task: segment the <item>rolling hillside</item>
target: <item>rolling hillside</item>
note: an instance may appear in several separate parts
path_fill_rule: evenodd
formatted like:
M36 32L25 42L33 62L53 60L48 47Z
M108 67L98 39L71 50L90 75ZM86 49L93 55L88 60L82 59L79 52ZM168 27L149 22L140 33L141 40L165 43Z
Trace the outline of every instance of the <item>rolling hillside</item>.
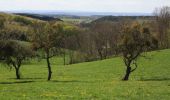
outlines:
M11 99L16 100L20 99L31 100L45 100L49 99L49 100L53 99L66 100L81 100L79 99L88 100L144 100L142 99L149 100L170 100L170 61L169 63L170 55L170 50L168 49L166 50L156 51L148 53L146 58L140 58L138 63L139 65L138 69L130 76L130 80L126 82L122 81L121 80L125 72L125 68L121 58L120 57L99 61L87 63L82 63L73 65L63 66L62 58L58 57L52 59L52 64L53 74L52 81L48 82L46 81L47 73L46 62L44 61L37 62L37 60L27 62L21 69L22 79L20 80L15 80L15 74L14 69L10 70L3 65L0 66L0 80L1 78L0 87L0 94L1 100L9 100Z

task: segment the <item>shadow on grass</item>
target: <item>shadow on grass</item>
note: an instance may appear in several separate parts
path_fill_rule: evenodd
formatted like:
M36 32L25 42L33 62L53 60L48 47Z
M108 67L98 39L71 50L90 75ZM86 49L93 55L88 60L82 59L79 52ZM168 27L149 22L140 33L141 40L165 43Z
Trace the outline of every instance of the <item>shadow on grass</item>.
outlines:
M22 78L19 80L28 80L41 79L45 79L43 78ZM10 79L17 79L15 78L7 78Z
M152 78L148 79L142 79L139 81L169 81L170 79L170 78Z
M72 80L64 81L54 80L50 82L63 83L95 83L92 81L84 81Z
M27 83L31 83L35 81L17 81L15 82L0 82L0 84L18 84Z

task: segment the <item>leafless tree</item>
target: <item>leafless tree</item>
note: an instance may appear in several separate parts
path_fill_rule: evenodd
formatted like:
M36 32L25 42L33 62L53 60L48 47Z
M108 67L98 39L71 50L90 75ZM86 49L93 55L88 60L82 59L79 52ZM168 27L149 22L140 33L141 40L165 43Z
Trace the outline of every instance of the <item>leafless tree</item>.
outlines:
M170 7L165 6L165 7L160 8L156 8L154 12L154 16L156 17L156 20L158 32L159 43L161 48L168 48L169 46L169 37L170 33L169 35L168 30L170 27Z

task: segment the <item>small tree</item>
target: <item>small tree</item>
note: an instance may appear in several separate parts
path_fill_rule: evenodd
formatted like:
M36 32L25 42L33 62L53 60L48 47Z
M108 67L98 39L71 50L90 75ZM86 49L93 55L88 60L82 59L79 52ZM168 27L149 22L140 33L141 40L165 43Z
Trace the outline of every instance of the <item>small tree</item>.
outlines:
M1 39L0 43L1 47L0 50L1 60L9 66L12 67L14 67L16 72L16 78L18 79L22 78L20 76L20 68L22 64L22 62L28 58L33 56L33 53L29 46L25 45L21 43L20 42L22 41L12 40L4 40L2 41Z
M46 55L41 58L46 59L48 70L48 81L50 80L52 75L52 71L51 67L50 58L51 58L57 55L58 52L56 51L60 48L61 36L62 38L61 34L63 30L61 25L59 24L56 25L55 23L38 22L37 22L34 22L32 28L33 31L31 35L31 40L33 43L33 47L36 51L37 50L39 49L44 51L45 54Z
M145 52L155 45L152 45L152 40L153 40L149 30L148 28L143 28L137 23L135 24L130 27L125 27L125 29L123 31L123 35L121 47L121 51L123 55L123 60L126 66L126 73L123 79L124 80L128 80L129 78L129 74L130 76L131 72L135 71L137 68L137 64L136 62L138 57L140 57L143 52ZM133 63L135 68L132 68L132 65Z

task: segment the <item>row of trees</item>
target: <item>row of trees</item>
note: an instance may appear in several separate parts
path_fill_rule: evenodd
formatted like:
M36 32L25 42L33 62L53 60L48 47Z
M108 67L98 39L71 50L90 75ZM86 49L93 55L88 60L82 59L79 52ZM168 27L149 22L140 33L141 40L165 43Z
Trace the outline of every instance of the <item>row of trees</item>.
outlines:
M128 80L130 73L136 70L137 66L137 58L144 52L149 50L153 50L159 47L160 49L169 47L169 40L168 36L169 24L167 15L169 15L169 8L165 7L160 9L160 11L156 11L156 18L153 22L141 23L127 19L116 22L105 21L103 22L96 22L87 27L77 26L67 24L59 22L51 21L47 22L35 20L29 20L23 17L15 18L19 16L12 18L6 17L4 16L0 16L0 61L8 65L16 70L16 75L17 79L20 79L20 72L19 70L21 66L23 61L37 57L42 59L46 59L48 70L48 80L50 80L52 76L52 70L51 66L50 59L51 58L58 55L63 55L64 60L64 64L66 64L66 56L69 56L69 64L77 63L80 62L91 61L100 59L101 60L105 59L109 57L123 55L123 60L127 68L125 76L122 80ZM165 24L165 27L161 26Z

